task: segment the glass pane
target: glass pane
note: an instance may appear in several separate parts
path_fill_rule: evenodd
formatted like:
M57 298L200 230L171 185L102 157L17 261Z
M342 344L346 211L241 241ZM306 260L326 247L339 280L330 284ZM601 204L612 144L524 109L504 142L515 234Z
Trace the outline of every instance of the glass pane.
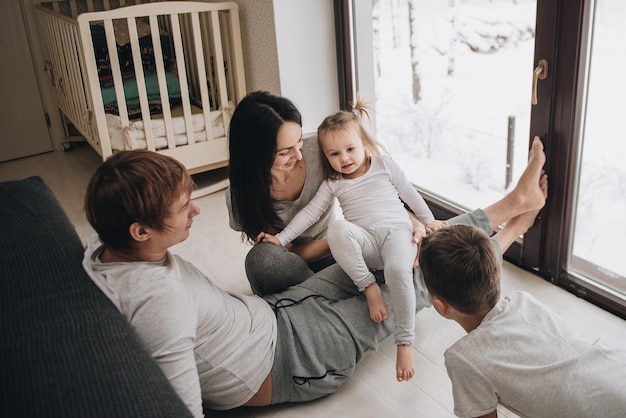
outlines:
M570 268L621 294L626 296L626 257L622 255L626 234L626 166L623 161L626 151L626 142L623 138L626 127L624 96L626 98L626 84L623 80L626 69L626 50L623 43L626 38L626 3L622 0L597 0L593 19L589 67L587 76L586 105L582 138L582 153L574 227L574 238L573 253L570 259Z
M399 162L411 180L420 188L467 209L483 207L504 195L515 183L526 164L528 155L536 0L378 0L373 3L374 56L376 91L376 135L395 160Z

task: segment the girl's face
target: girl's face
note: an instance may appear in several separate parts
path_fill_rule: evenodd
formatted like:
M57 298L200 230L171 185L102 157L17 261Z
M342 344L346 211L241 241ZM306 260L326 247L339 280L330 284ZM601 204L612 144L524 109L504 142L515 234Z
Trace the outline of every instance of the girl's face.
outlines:
M284 171L291 171L295 166L298 161L302 160L302 156L301 149L303 145L302 136L302 128L297 122L284 122L278 132L276 142L276 149L277 149L272 167L273 170Z
M352 125L344 129L327 131L320 139L320 143L324 153L332 168L337 172L342 174L344 178L356 178L366 173L368 167L365 163L367 159L365 150L362 139L357 131Z

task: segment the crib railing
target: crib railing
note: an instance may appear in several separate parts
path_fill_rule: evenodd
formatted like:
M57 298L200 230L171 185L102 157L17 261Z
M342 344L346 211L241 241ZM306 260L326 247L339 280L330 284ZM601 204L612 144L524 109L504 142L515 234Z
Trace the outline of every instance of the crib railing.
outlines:
M109 56L112 63L118 63L115 37L114 22L121 20L126 22L129 32L142 118L145 128L148 149L154 150L150 112L136 29L138 18L149 23L164 121L168 139L168 149L176 148L165 73L166 67L162 53L163 47L160 36L161 30L165 29L171 35L180 88L188 145L194 144L191 107L192 99L198 103L203 112L208 136L212 138L210 113L211 109L223 111L224 125L228 126L231 108L245 95L245 82L242 71L234 71L243 67L237 5L233 3L201 3L176 1L172 2L161 2L158 11L148 5L142 4L109 11L80 14L77 18L85 61L90 64L85 65L87 77L87 90L91 92L88 105L92 108L97 128L97 135L101 137L107 134L105 115L97 68L92 64L95 60L90 26L95 22L103 23ZM129 120L124 91L122 74L118 65L111 65L113 81L122 126L128 126ZM102 143L103 158L111 154L110 144ZM232 66L233 70L224 66Z
M162 0L34 0L33 3L37 4L74 19L81 13L111 10L121 7L159 1L164 1Z

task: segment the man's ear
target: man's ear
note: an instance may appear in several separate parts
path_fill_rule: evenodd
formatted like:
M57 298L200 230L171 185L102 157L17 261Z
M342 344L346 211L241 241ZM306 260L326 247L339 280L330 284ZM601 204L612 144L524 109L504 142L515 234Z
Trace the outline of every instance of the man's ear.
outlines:
M137 222L135 222L130 225L129 229L129 233L132 239L139 242L145 241L150 238L150 229Z

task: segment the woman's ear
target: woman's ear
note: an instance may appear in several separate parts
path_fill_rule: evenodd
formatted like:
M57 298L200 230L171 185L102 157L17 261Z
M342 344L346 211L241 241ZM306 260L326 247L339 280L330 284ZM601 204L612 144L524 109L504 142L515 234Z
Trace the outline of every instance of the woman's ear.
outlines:
M135 222L130 225L129 229L129 233L132 239L136 241L141 242L147 240L150 236L150 229L137 222Z

